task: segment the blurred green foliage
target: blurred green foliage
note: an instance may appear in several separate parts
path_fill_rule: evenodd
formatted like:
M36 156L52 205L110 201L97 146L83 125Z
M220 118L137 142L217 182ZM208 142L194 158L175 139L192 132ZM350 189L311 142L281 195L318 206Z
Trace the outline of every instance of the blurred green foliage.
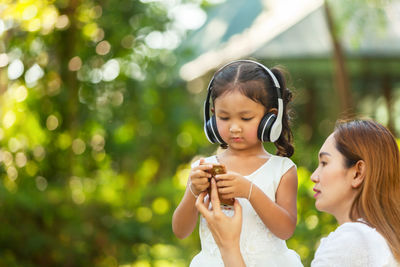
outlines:
M173 49L186 35L186 29L179 28L170 16L168 2L118 0L99 1L85 0L2 0L0 6L0 266L186 266L200 248L197 232L184 240L178 240L171 231L171 217L184 192L191 159L195 156L212 154L216 148L208 144L203 132L201 111L204 91L193 90L179 79L178 66L191 52L174 53ZM288 245L300 254L304 263L309 265L320 237L330 232L336 225L331 215L318 213L314 207L310 172L316 165L316 152L323 141L322 137L332 129L332 122L327 121L318 129L320 135L311 138L310 131L300 120L295 125L296 152L293 159L298 165L299 181L299 196L298 201L299 223L294 236L288 241ZM160 38L165 47L155 47L151 38ZM295 108L306 104L299 101ZM209 5L205 0L202 7Z

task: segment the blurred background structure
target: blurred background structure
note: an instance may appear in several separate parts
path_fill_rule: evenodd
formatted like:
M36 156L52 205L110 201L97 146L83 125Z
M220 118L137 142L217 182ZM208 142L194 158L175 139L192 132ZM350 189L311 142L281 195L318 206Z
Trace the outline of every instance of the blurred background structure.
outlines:
M203 132L202 106L208 81L217 68L233 59L250 58L258 60L268 66L283 65L291 75L290 87L295 92L293 124L296 150L293 159L297 164L299 177L298 226L288 245L299 253L304 264L308 267L320 239L337 226L332 216L315 211L310 174L317 165L317 150L332 129L337 118L354 115L371 117L386 125L398 137L400 132L400 2L396 0L341 0L333 1L311 0L143 0L139 1L125 0L1 0L0 6L0 266L187 266L200 247L197 231L185 240L178 240L171 231L171 217L184 192L191 160L196 156L213 154L217 147L208 143Z

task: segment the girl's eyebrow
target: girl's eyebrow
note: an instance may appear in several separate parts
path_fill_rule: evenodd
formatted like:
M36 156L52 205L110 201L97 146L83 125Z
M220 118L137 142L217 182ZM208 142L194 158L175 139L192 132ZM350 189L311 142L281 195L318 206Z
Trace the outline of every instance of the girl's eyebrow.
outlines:
M331 156L331 154L327 152L320 152L319 154L319 158L321 158L323 156Z
M253 112L250 110L243 110L245 111L240 111L239 114L241 115L243 115L248 114ZM220 114L221 113L224 113L229 114L229 112L222 109L219 109Z

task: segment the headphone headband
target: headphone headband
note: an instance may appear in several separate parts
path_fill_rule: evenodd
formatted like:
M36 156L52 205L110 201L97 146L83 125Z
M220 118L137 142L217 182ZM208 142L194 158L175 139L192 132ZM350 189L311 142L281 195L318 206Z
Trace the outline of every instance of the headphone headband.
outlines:
M215 143L226 144L219 135L216 127L216 123L212 123L209 112L210 108L211 88L216 75L219 71L228 66L234 63L242 62L246 63L251 63L255 64L265 70L272 80L277 93L278 103L278 111L277 120L274 121L271 127L269 127L269 141L274 142L278 139L281 133L282 126L281 122L283 113L283 102L279 83L277 79L270 69L262 64L252 60L235 60L224 65L215 72L208 85L207 90L207 94L206 99L204 103L204 130L207 138L211 143ZM262 130L262 134L264 135L265 130L267 123ZM264 138L261 136L260 140L264 142Z

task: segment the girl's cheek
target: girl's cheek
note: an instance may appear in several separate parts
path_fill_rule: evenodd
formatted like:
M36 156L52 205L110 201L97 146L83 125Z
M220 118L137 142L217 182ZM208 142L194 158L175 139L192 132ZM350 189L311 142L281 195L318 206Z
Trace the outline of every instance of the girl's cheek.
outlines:
M227 128L227 124L225 122L221 121L217 122L218 131L220 134L221 135L225 135L229 134L229 129Z

